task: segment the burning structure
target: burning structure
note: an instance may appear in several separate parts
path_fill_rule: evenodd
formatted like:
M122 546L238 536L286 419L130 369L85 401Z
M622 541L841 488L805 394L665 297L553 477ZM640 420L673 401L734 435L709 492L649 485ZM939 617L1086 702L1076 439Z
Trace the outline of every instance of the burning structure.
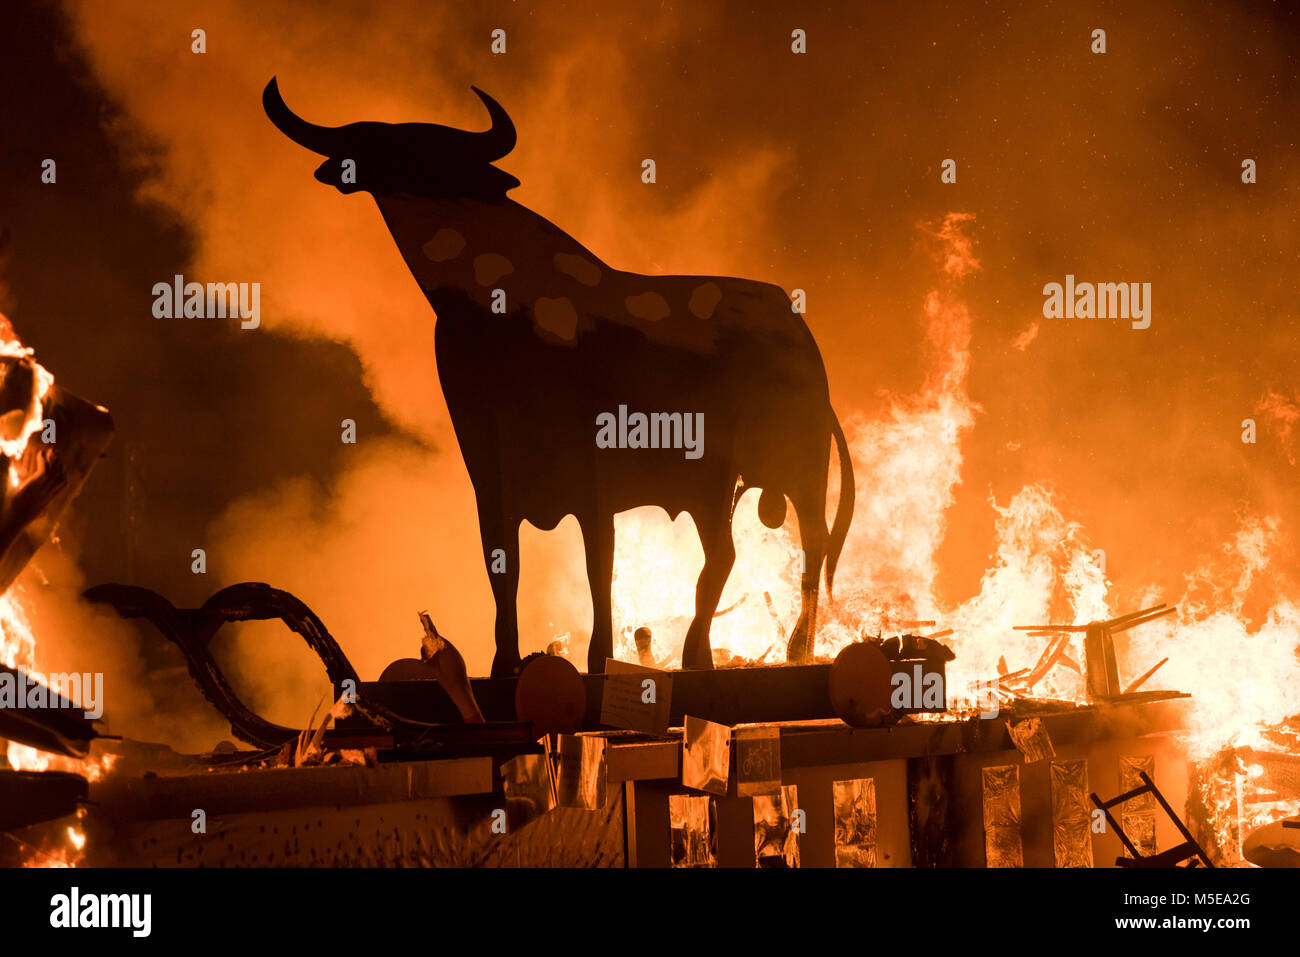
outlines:
M1184 609L1159 604L1116 617L1108 607L1102 570L1043 490L1028 489L1001 513L998 559L975 598L953 609L932 598L933 568L908 538L882 535L873 554L847 555L849 589L826 609L813 663L776 665L803 582L794 540L782 529L740 522L737 553L779 555L775 581L741 567L714 619L714 669L681 669L680 648L653 644L682 623L680 598L659 604L677 618L660 619L650 605L662 576L637 562L663 562L673 554L630 520L615 566L615 619L621 638L605 669L581 675L566 659L563 637L515 675L469 680L454 648L427 619L422 660L395 661L377 681L363 681L321 619L295 596L260 582L231 586L189 610L134 585L98 585L85 597L150 624L182 653L197 687L246 745L186 757L162 748L97 739L91 725L46 722L13 738L90 761L78 773L15 774L6 831L36 864L61 833L76 842L73 858L86 865L312 865L1060 867L1292 864L1287 820L1298 812L1291 699L1261 700L1250 715L1202 710L1196 694L1153 688L1201 650L1179 633L1207 627ZM875 483L857 491L871 513L941 522L944 491L925 488L956 479L957 438L977 411L964 394L967 314L949 286L925 300L934 367L925 395L900 401L888 425L858 425L877 457L858 468ZM278 618L319 657L335 693L329 714L301 729L269 722L238 696L211 651L224 623ZM951 217L932 231L950 281L977 267L960 217ZM101 427L73 474L81 476L109 433ZM40 794L43 819L21 814ZM878 587L887 564L892 588Z
M97 734L93 721L84 717L93 689L81 683L81 675L49 677L33 672L34 644L21 603L9 589L23 567L53 532L56 523L111 440L114 425L107 411L63 390L20 341L6 317L0 315L0 453L4 458L6 476L0 503L0 633L0 739L7 739L7 754L0 770L3 805L0 811L6 833L52 817L74 815L87 793L87 776L50 769L50 753L73 759L85 759ZM17 841L0 851L4 860L50 860L46 853ZM73 849L78 851L84 839L75 824L65 826ZM64 860L65 849L58 848L52 860Z
M519 525L525 520L547 531L572 513L582 529L595 614L587 669L599 673L612 649L610 596L616 540L615 515L634 507L660 505L674 518L687 511L698 529L705 557L682 655L686 666L712 668L709 629L735 558L731 522L736 502L748 487L762 489L758 514L770 529L784 524L787 498L795 506L804 560L800 614L789 639L789 660L811 658L822 567L829 589L853 512L853 475L843 432L831 408L825 370L811 332L782 289L771 284L711 276L653 277L615 270L549 221L505 196L520 181L491 165L513 150L517 132L504 108L476 88L492 119L491 129L476 134L432 124L355 123L331 130L308 122L288 109L273 77L262 95L267 116L291 140L326 157L315 177L345 193L371 193L400 251L436 315L439 377L476 495L484 560L491 574L497 619L493 675L510 674L518 666ZM823 522L830 445L840 453L841 487L835 521L829 531ZM681 411L632 412L641 424L628 432L628 408ZM705 456L704 422L714 437Z
M1221 553L1190 575L1186 593L1118 594L1084 531L1049 485L1033 483L992 502L994 540L973 597L955 603L939 585L939 557L970 437L984 411L971 395L971 322L961 284L978 271L973 216L955 212L921 228L941 275L922 302L923 384L912 394L886 393L882 411L812 428L817 445L791 453L796 472L816 473L816 496L789 515L753 490L726 488L727 542L637 506L654 498L576 503L602 534L586 569L595 600L593 638L560 627L540 637L550 653L517 663L517 549L502 540L505 577L495 577L493 551L516 515L501 488L478 525L497 610L495 677L469 680L451 652L482 637L426 625L421 657L367 670L348 658L377 631L398 642L379 610L339 627L327 593L259 571L186 607L127 581L87 592L177 650L197 687L239 739L186 755L137 741L113 741L64 709L37 717L0 702L10 765L0 823L9 859L37 863L199 865L368 864L927 867L1293 864L1297 789L1296 603L1283 596L1262 614L1246 614L1243 599L1272 559L1274 519L1247 513ZM95 444L43 447L29 427L52 416L28 400L59 397L16 353L8 424L14 462L5 505L17 548L0 552L0 568L23 566L97 452ZM320 659L334 703L300 727L268 718L217 654L233 624L278 619ZM400 201L383 210L412 271L459 262L463 287L486 295L533 266L567 276L579 294L614 272L576 246L552 249L540 264L485 247L455 248L468 228L408 234ZM469 142L473 168L460 170L479 202L499 201L514 178L491 165L515 138L504 111L485 98L493 126ZM853 528L843 530L834 600L815 604L823 559L807 550L806 526L848 522L842 503L857 502ZM345 156L324 140L341 134L290 115L271 87L267 107L297 139L331 158L320 178L345 185ZM576 298L530 289L526 320L560 341L579 332ZM34 672L36 644L16 592L5 597L5 666ZM638 333L654 333L661 290L622 295ZM376 149L360 154L362 177L427 175ZM691 286L682 315L721 308L703 281ZM35 480L49 465L73 479L57 493ZM476 493L506 471L471 463ZM431 303L456 312L456 290L432 285ZM1040 334L1035 322L1007 347L1022 353ZM1270 396L1269 415L1294 416L1284 397ZM1223 680L1224 648L1235 648L1233 681ZM458 385L469 394L482 384L466 373ZM830 410L816 380L817 418ZM678 409L668 400L631 407Z

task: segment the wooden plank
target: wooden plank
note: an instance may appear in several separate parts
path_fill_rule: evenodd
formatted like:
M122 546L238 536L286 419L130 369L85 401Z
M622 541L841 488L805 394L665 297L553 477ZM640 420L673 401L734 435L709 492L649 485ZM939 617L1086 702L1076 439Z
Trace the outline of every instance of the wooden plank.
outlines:
M1037 716L1057 747L1086 745L1092 742L1116 739L1128 739L1183 729L1188 726L1190 699L1182 697L1169 700L1087 706L1064 712L1034 714L1027 709L1005 709L996 720L970 720L963 722L921 722L874 728L852 728L837 719L766 724L780 730L782 768L798 768L853 764L949 754L1016 751L1005 721ZM609 779L612 783L680 778L681 729L669 729L677 733L662 738L626 732L598 732L609 739ZM728 796L737 796L734 785L728 789Z
M85 825L95 836L87 841L84 865L92 867L299 867L303 866L350 867L621 867L624 863L622 801L612 800L598 811L557 808L517 829L500 834L493 826L500 800L490 795L468 795L343 807L321 805L208 818L207 833L194 834L186 821L154 820L123 821L102 816L102 809L92 808Z
M53 693L46 684L18 669L0 665L0 680L5 686L6 703L0 703L0 738L10 739L34 748L77 758L84 758L89 752L91 742L98 736L97 719L87 718L83 710L75 707L62 695ZM39 687L41 699L47 702L47 707L27 708L28 695L33 687ZM6 707L9 696L13 698L15 707Z
M877 728L853 729L837 721L788 724L782 726L782 766L793 767L980 751L1015 750L1004 722L1031 716L1039 717L1056 745L1073 745L1118 738L1130 738L1188 728L1190 699L1184 697L1159 701L1082 707L1064 712L1035 714L1027 709L1004 709L997 720L972 720L964 722L922 722Z
M611 784L629 781L666 778L675 779L679 778L682 746L680 738L669 740L643 741L621 744L612 739L607 755L608 779Z
M832 718L836 715L831 705L828 686L830 664L814 664L707 670L670 671L673 680L670 722L679 726L687 713L719 723L735 724ZM404 681L362 682L361 697L389 707L399 714L417 721L459 723L461 718L454 704L436 681ZM514 721L515 678L480 678L470 680L474 695L487 721ZM587 695L587 712L582 730L594 731L606 727L599 722L605 677L601 675L582 675ZM339 730L355 730L366 725L364 719L353 716L336 723Z
M75 813L80 803L88 798L88 782L78 774L55 771L44 772L0 770L0 830L7 831Z
M109 775L91 786L91 799L102 804L107 815L116 819L147 819L190 818L194 809L203 809L209 816L247 813L322 805L347 806L493 792L496 772L491 757L475 757L432 761L391 763L374 768L362 766L260 769L251 771L133 778Z

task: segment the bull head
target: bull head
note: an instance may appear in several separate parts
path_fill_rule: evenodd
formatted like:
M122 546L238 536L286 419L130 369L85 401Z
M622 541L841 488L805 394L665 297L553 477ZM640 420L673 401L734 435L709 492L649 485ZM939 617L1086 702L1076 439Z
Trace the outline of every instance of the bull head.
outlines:
M312 124L292 112L281 97L276 79L272 78L263 92L263 108L276 127L294 142L327 158L315 172L316 179L345 193L364 191L377 197L400 194L450 199L471 198L497 202L520 181L490 164L505 155L516 145L515 127L504 109L487 94L471 86L486 107L493 124L484 132L470 132L435 124L359 122L334 128Z

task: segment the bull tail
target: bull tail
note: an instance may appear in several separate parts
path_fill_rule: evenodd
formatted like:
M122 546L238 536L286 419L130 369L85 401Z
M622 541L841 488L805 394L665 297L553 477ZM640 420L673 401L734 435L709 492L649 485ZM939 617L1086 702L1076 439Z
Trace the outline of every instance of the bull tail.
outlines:
M828 596L833 599L833 577L850 526L855 503L855 485L853 469L848 447L841 425L832 410L832 434L835 442L840 465L840 492L834 520L830 532L825 571Z

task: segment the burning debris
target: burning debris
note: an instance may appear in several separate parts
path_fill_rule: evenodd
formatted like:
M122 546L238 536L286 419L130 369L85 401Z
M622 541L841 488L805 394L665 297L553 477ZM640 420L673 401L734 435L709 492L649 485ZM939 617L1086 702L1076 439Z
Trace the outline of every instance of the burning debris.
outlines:
M60 515L81 488L89 472L108 447L114 428L108 412L63 390L17 338L7 320L0 315L0 451L5 463L9 481L0 483L0 588L6 591L37 549L51 536Z
M1141 770L1136 773L1141 784L1108 801L1103 801L1094 792L1090 797L1095 806L1101 811L1128 853L1126 857L1116 858L1117 866L1159 868L1183 865L1213 867L1211 861L1145 771ZM1174 823L1183 839L1182 843L1159 853L1155 853L1154 812L1133 817L1125 813L1123 823L1116 821L1110 812L1116 805L1131 808L1136 803L1145 809L1147 797L1151 797L1168 818ZM1126 831L1135 823L1140 833L1138 840L1142 847L1137 846Z
M556 450L546 424L569 420L552 407L513 422L505 442L493 429L461 428L471 480L480 494L484 552L510 545L493 585L498 614L492 678L470 679L462 654L423 612L420 658L394 661L376 682L365 682L323 622L298 596L259 581L232 585L190 609L134 584L100 584L85 597L151 623L182 654L195 685L251 750L225 743L206 755L177 755L123 741L116 775L0 772L0 830L11 833L92 800L90 860L106 864L449 863L618 863L684 866L1089 866L1114 856L1124 866L1293 861L1295 844L1280 816L1300 812L1298 701L1280 690L1264 707L1202 729L1186 693L1147 687L1204 665L1197 636L1218 613L1245 629L1239 608L1157 604L1117 617L1102 563L1049 487L1028 484L999 506L993 557L974 598L955 604L940 597L937 555L962 471L962 441L982 411L968 393L971 323L959 285L979 269L965 213L925 228L943 277L923 302L928 370L918 395L889 395L884 415L840 425L828 408L823 368L787 304L736 280L658 280L615 271L526 210L523 224L461 222L426 236L432 211L447 215L448 196L403 190L446 188L393 159L372 128L323 129L291 114L272 80L263 103L275 124L297 142L327 156L326 180L345 145L370 152L364 175L418 281L447 325L496 314L484 290L507 273L520 280L522 311L507 318L528 349L509 356L506 377L531 394L552 346L581 339L572 302L535 294L558 272L581 283L582 321L639 331L635 373L659 347L679 361L704 354L699 323L668 312L668 298L702 319L784 315L777 341L799 332L797 375L789 376L789 352L755 339L742 362L691 369L712 423L782 371L795 382L789 415L759 402L743 430L755 462L724 480L707 503L690 498L697 455L676 456L655 483L633 468L594 473L572 462L554 486L530 484ZM0 449L9 467L0 506L0 587L11 585L109 440L108 413L65 395L15 338L0 344ZM523 517L557 518L569 511L581 521L595 613L585 675L574 667L567 633L520 662L515 612L518 544L506 541ZM226 623L278 619L318 656L332 686L332 704L300 728L272 723L237 694L211 649ZM424 155L446 146L466 151L469 211L502 198L514 180L491 165L513 146L514 126L497 103L480 93L493 127L481 135L428 126L389 129ZM56 712L29 717L4 702L2 679L34 664L26 626L5 632L9 668L0 674L0 733L36 748L85 758L100 735L92 722ZM563 497L571 487L693 514L697 527ZM485 372L453 362L443 380L459 417ZM1270 618L1270 665L1294 661L1293 608ZM176 825L198 806L223 817L221 839ZM809 834L803 803L834 809L834 826ZM838 598L819 606L822 566L829 588L843 546ZM505 236L518 243L504 254L463 249ZM595 400L639 379L615 372ZM846 540L855 503L861 503L858 536ZM591 440L588 430L563 436L569 448ZM1110 826L1094 832L1088 798ZM622 293L650 281L665 292ZM576 381L592 378L585 352ZM484 351L460 341L462 360ZM434 264L456 263L447 282Z
M702 866L737 863L717 833L739 826L716 801L742 795L753 801L753 866L938 864L1086 866L1122 851L1118 836L1099 838L1086 826L1088 784L1137 768L1181 802L1178 752L1148 736L1187 728L1184 693L1147 689L1151 677L1177 665L1178 649L1158 637L1136 644L1145 673L1121 679L1119 637L1142 625L1167 628L1178 608L1161 604L1116 617L1108 612L1107 585L1077 529L1064 519L1049 492L1030 487L1000 509L996 559L975 599L947 609L934 597L935 555L960 461L959 436L977 411L964 394L970 318L948 288L925 302L936 366L923 399L898 402L891 437L875 431L869 441L893 452L858 468L881 487L857 492L873 521L898 516L931 526L909 541L890 531L876 557L846 552L842 598L822 609L814 664L758 667L784 658L791 622L800 615L802 575L794 540L753 496L742 496L736 508L737 564L713 614L715 670L681 668L683 649L665 647L657 636L686 634L691 616L660 617L655 601L691 608L693 585L685 575L680 596L668 589L665 567L683 563L680 538L659 539L634 514L621 516L613 598L620 639L608 674L580 674L567 658L567 635L524 663L517 677L468 678L462 657L425 614L420 658L394 662L379 682L363 682L323 623L299 598L262 583L224 588L198 608L179 609L155 593L128 585L102 585L86 594L130 617L144 617L181 651L200 690L254 749L185 758L194 772L249 770L255 776L307 771L374 776L362 800L383 801L385 768L420 766L429 790L408 792L417 805L445 787L462 796L500 794L511 826L548 834L569 813L588 813L618 829L635 860ZM325 721L298 730L270 723L238 698L208 647L226 622L279 618L320 657L336 699ZM798 801L818 792L782 780L786 764L793 768L862 767L862 777L825 779L839 816L833 843L802 836ZM1117 826L1143 857L1154 855L1165 824L1125 793ZM105 805L125 834L157 832L117 781L108 781ZM957 218L935 231L950 248L944 262L952 283L975 268ZM867 772L873 761L900 760L904 769L891 785ZM1065 624L1018 626L1016 621L1051 620L1064 592L1072 614ZM1126 749L1120 772L1108 772L1101 762L1102 747ZM196 775L195 794L214 786L240 807L230 783L205 784ZM611 799L619 782L637 796L635 805ZM1027 829L1045 814L1053 826L1046 838ZM774 580L747 563L761 560L777 570ZM625 540L632 548L632 571L620 564ZM1061 758L1067 748L1083 748L1088 758ZM654 691L644 702L637 693L647 679ZM423 847L419 860L447 860ZM953 627L926 633L941 617ZM101 853L127 853L120 840ZM954 441L935 443L935 427ZM399 852L381 840L382 856ZM1032 805L1048 793L1050 808Z
M741 495L736 507L737 564L713 613L715 669L680 669L685 651L662 644L689 632L691 615L662 618L655 602L692 607L694 582L673 593L664 568L686 564L679 538L660 539L635 514L621 516L614 576L614 616L624 624L607 674L577 672L561 635L511 677L469 679L462 655L423 612L420 658L393 662L378 682L364 682L324 624L299 597L255 581L225 588L196 608L178 608L149 589L113 584L90 589L85 597L151 623L182 653L197 688L254 750L225 747L205 756L146 755L124 742L120 772L92 786L94 832L119 836L89 843L96 862L138 862L138 842L166 835L157 807L216 806L242 831L241 816L273 810L286 824L321 817L320 802L360 807L403 801L442 846L395 844L377 830L366 860L442 863L482 853L499 803L507 833L521 832L514 863L551 859L556 835L592 831L580 862L601 859L615 845L627 863L734 866L737 850L718 836L753 826L747 866L1087 866L1128 849L1129 859L1168 862L1189 841L1206 864L1246 853L1281 861L1280 839L1243 837L1266 797L1300 801L1285 734L1270 748L1232 751L1232 773L1194 766L1186 788L1185 758L1166 735L1190 733L1185 693L1148 689L1152 677L1178 668L1179 646L1158 629L1185 626L1175 606L1159 604L1117 617L1107 607L1107 583L1081 536L1045 489L1028 488L1000 508L996 559L975 599L949 608L935 597L935 555L960 463L959 437L979 411L964 394L970 322L951 285L976 267L958 217L938 228L949 285L925 301L935 366L921 399L898 399L887 433L862 423L848 453L883 447L853 473L873 477L856 495L883 541L871 555L846 550L839 600L822 608L813 663L778 665L804 604L796 541L759 497ZM279 619L320 658L335 693L326 716L297 729L270 722L241 699L211 653L211 641L228 622ZM831 795L837 818L833 835L805 835L800 804ZM1092 833L1085 802L1096 787L1119 795L1110 835ZM44 412L28 398L40 389L36 372L14 365L11 387L27 423ZM41 739L82 755L95 732L44 723ZM276 851L284 861L341 861L323 842ZM227 851L201 842L178 861L226 860ZM255 840L239 849L239 863L272 862L270 855ZM725 799L748 797L753 815L741 824ZM12 418L11 433L28 437L20 462L32 454L34 430ZM168 781L149 784L139 770L168 764ZM73 786L53 810L87 797ZM1130 641L1132 629L1150 623L1151 637ZM1172 807L1190 805L1186 826Z
M1114 641L1114 635L1173 613L1177 610L1164 604L1104 621L1096 621L1083 625L1016 626L1016 631L1024 631L1033 636L1051 639L1036 664L1023 678L1023 687L1032 688L1057 662L1084 676L1088 701L1119 700L1125 695L1137 693L1137 689L1168 659L1162 660L1126 688L1120 685ZM1071 636L1083 632L1083 667L1065 652ZM1019 680L1003 676L1006 681Z
M186 653L196 682L231 721L235 732L262 750L192 757L183 801L228 806L236 817L264 788L284 788L284 821L323 813L293 782L256 784L260 776L305 771L373 775L357 800L385 801L385 768L420 767L425 789L406 797L426 816L437 788L449 787L483 814L492 834L491 794L502 795L505 822L548 843L574 812L592 814L618 833L636 862L693 866L736 865L735 848L715 838L740 824L719 798L748 797L755 837L749 866L873 866L906 862L993 865L1092 861L1088 830L1062 816L1055 844L1044 845L1024 829L1033 799L1020 791L1033 776L1052 774L1053 807L1074 813L1079 800L1063 801L1057 771L1080 763L1059 760L1054 740L1076 748L1124 740L1133 749L1150 749L1145 735L1182 727L1176 692L1054 706L1018 695L1005 702L1000 723L948 708L945 699L913 701L899 690L942 684L945 666L959 659L941 640L949 631L870 639L847 645L834 664L669 672L614 662L609 673L581 675L559 655L536 655L516 678L466 679L452 659L437 661L454 649L424 615L423 662L395 663L378 683L360 682L323 623L292 595L252 582L220 593L199 609L178 610L146 590L102 585L90 596L153 621ZM205 648L223 621L279 616L317 651L336 685L336 703L325 723L299 731L271 725L238 701ZM97 849L98 861L118 860L146 834L164 834L119 774L94 791L122 838ZM806 836L800 803L824 785L842 811L830 843ZM870 774L848 779L832 772L891 759L907 770L889 786ZM973 772L993 817L958 813L973 806L960 783ZM610 688L663 681L663 701L620 692L613 709ZM954 839L982 820L979 861L963 856L972 844ZM932 773L952 799L939 805L920 797ZM1146 815L1127 807L1121 823L1127 834L1148 824ZM987 763L1015 747L1024 751L1023 767ZM256 777L195 777L195 772L243 769ZM620 723L651 730L612 732L607 724L617 710ZM388 862L398 849L382 838L373 850ZM417 852L427 864L451 860L425 847ZM785 781L786 764L801 770L799 790ZM1108 622L1118 625L1148 620L1150 611ZM1076 773L1060 780L1086 788L1087 775ZM594 855L616 838L608 833L589 848ZM665 845L652 838L661 809ZM1155 772L1149 752L1136 767ZM422 829L448 827L423 820Z
M97 734L94 719L77 710L89 708L93 690L59 675L53 688L34 677L35 647L18 596L13 593L13 582L40 546L50 538L60 517L110 442L114 426L108 412L63 390L18 339L7 319L0 315L0 450L7 478L0 482L0 687L0 740L9 739L7 759L0 768L0 818L10 841L0 849L0 860L66 861L69 851L79 853L84 839L74 827L67 828L71 846L45 851L28 845L10 832L32 824L73 814L87 793L88 776L99 768L82 768L79 761L68 762L69 771L45 770L56 761L41 752L85 759Z

